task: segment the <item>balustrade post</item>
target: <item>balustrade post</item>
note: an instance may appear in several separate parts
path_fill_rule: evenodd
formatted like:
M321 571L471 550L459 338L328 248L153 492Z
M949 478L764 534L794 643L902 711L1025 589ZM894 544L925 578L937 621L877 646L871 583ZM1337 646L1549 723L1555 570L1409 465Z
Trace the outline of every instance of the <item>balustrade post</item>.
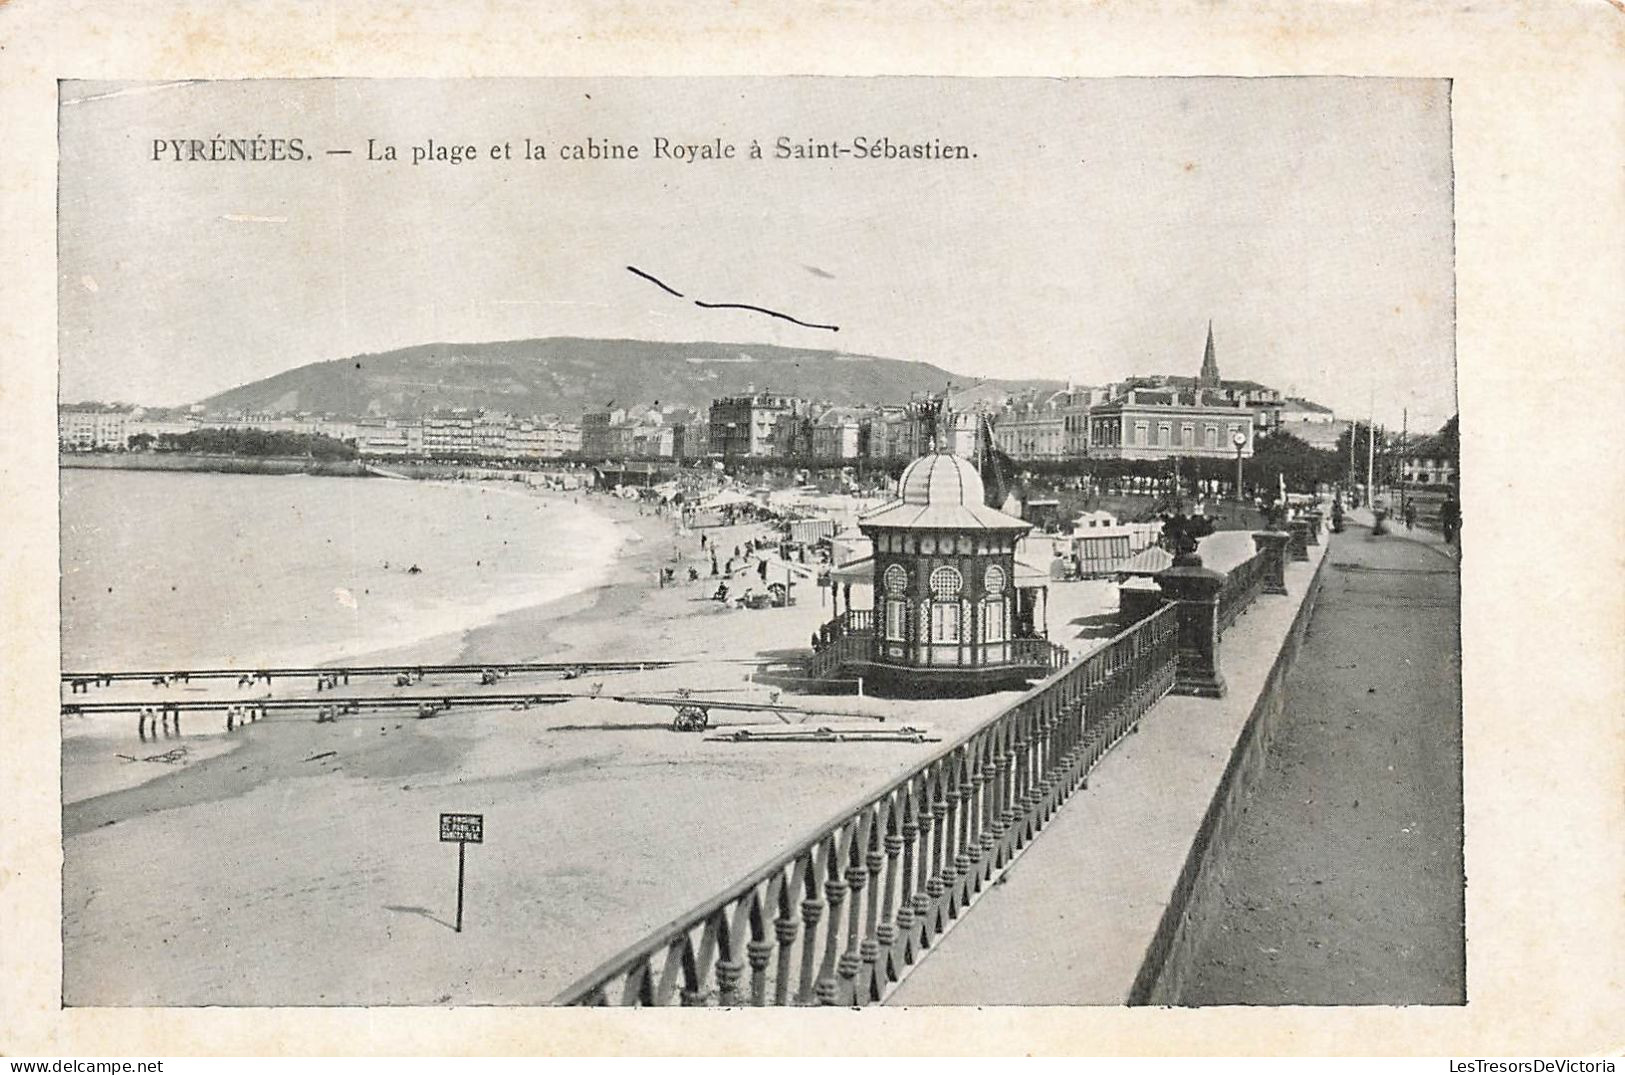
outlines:
M829 876L824 886L829 912L828 927L822 963L816 988L816 997L820 1004L832 1005L840 1003L836 978L838 971L837 959L844 959L840 941L842 926L842 911L849 885L840 875L839 856L832 847L829 862Z
M753 939L746 944L746 955L751 974L751 1004L759 1007L766 1005L768 978L767 973L774 947L774 941L752 935Z
M1061 754L1061 725L1064 718L1065 702L1062 697L1056 696L1044 725L1043 740L1043 767L1040 782L1040 823L1045 822L1052 814L1056 806L1055 796L1061 772L1059 761Z
M976 791L974 780L974 760L962 760L960 767L957 814L959 834L956 843L955 865L957 878L962 888L961 903L967 903L979 886L972 869L973 863L972 849L975 836L971 814Z
M976 807L975 812L977 839L976 843L979 862L978 881L986 880L994 867L997 842L995 832L998 814L997 795L996 737L990 735L984 741L980 762L976 770Z
M1038 826L1038 812L1042 794L1040 784L1043 765L1043 728L1045 701L1041 696L1036 707L1028 710L1026 732L1028 747L1024 760L1024 781L1025 789L1020 802L1022 843L1026 844L1036 835Z
M729 908L725 905L716 910L715 959L713 970L717 985L717 997L719 1006L730 1007L740 1006L741 998L740 988L745 968L741 943L735 940L729 920ZM755 892L740 898L743 904L748 905L757 898ZM703 997L704 966L700 965L698 969Z
M1178 654L1173 694L1212 698L1224 697L1226 685L1217 665L1218 625L1218 597L1227 576L1198 565L1171 567L1156 576L1165 596L1177 604L1178 630Z
M1291 536L1284 532L1267 530L1251 534L1256 549L1263 559L1263 578L1262 593L1284 595L1288 593L1285 583L1284 573L1286 548Z
M941 812L937 814L937 828L941 831L942 842L941 857L938 863L939 896L947 896L942 902L944 914L950 919L958 914L956 882L959 875L957 842L959 834L958 807L959 803L957 779L951 781L945 778L940 787L941 797ZM957 775L957 767L949 770Z
M1289 555L1291 562L1303 562L1309 559L1307 548L1309 543L1308 538L1309 524L1307 520L1300 518L1292 520L1289 524L1289 532L1290 538L1288 546Z
M868 922L862 941L859 954L867 969L869 982L874 982L883 971L879 966L880 955L883 949L888 951L895 936L891 925L892 903L891 881L896 868L896 856L888 856L885 850L892 838L889 833L883 839L877 827L865 862L872 882L869 895Z
M817 896L810 896L801 902L803 939L798 997L803 1003L813 1000L813 980L817 950L817 927L823 916L825 901ZM813 879L810 884L814 891L818 890L817 880Z
M1000 740L995 743L997 752L994 757L994 795L991 814L991 831L996 847L994 867L1001 867L1010 859L1010 849L1006 839L1014 817L1012 805L1013 757L1009 736L1011 728L1001 731Z
M920 831L917 878L913 898L913 904L920 928L920 938L922 946L930 943L932 921L929 914L933 894L933 858L940 854L940 836L935 821L934 789L929 782L922 787L922 798L919 805L918 820Z
M1019 712L1012 717L1009 759L1010 772L1005 809L1003 813L1008 831L1008 849L1011 858L1023 843L1018 822L1020 806L1024 792L1024 772L1026 749L1023 722L1024 714Z
M785 902L774 922L775 940L778 950L777 973L775 987L775 1004L783 1007L791 1001L791 973L794 962L794 948L800 932L800 927L794 917L790 902L793 897L786 897Z
M901 828L903 860L898 906L896 918L898 931L905 943L904 956L911 959L915 938L914 927L920 910L918 901L922 898L916 888L917 873L916 860L924 858L921 828L913 791L908 789L905 793L905 811Z
M846 948L838 959L837 970L844 987L844 997L838 995L837 1000L854 1001L857 995L856 982L857 971L864 962L860 946L869 939L869 933L864 930L866 903L863 890L868 886L870 875L867 865L867 851L860 845L867 842L859 838L866 832L861 825L854 835L846 877L850 898Z

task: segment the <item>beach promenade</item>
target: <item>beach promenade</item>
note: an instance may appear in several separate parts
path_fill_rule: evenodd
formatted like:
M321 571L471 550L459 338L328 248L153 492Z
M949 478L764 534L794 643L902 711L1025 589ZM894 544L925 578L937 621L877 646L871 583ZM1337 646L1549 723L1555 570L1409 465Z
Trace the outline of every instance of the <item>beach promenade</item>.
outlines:
M1214 866L1221 883L1206 908L1187 978L1174 1000L1183 1004L1459 1004L1465 1002L1462 770L1459 634L1459 575L1439 534L1400 526L1391 536L1372 539L1358 526L1333 539L1332 562L1300 660L1286 681L1286 708L1259 778Z
M1346 533L1329 537L1321 584L1300 652L1280 685L1281 708L1265 744L1239 768L1252 773L1228 809L1183 910L1180 943L1148 960L1210 797L1288 627L1289 608L1259 604L1225 639L1221 662L1232 692L1222 702L1167 697L1094 775L1089 795L1076 797L997 885L890 996L889 1004L1315 1004L1462 1003L1464 986L1460 720L1458 673L1459 593L1451 548L1433 531L1372 539L1356 514ZM1300 595L1313 563L1289 570L1289 589Z
M1091 772L1087 791L1076 793L1004 876L907 976L886 1001L892 1005L1122 1005L1146 989L1147 962L1218 789L1326 552L1325 544L1309 547L1309 560L1286 565L1287 596L1260 596L1223 636L1218 662L1229 689L1222 699L1170 696L1159 701L1128 737Z

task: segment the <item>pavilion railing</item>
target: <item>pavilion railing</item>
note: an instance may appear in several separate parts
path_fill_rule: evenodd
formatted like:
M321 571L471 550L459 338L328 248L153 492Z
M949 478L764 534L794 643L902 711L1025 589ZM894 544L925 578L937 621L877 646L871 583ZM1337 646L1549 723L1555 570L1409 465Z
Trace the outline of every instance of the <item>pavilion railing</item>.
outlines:
M1267 571L1267 565L1264 554L1260 552L1230 569L1219 592L1217 615L1218 629L1221 636L1247 609L1263 590Z
M1172 686L1177 658L1177 608L1170 604L1040 682L1000 713L871 797L862 800L745 878L610 959L561 993L557 1003L596 1005L852 1005L878 1002L1009 866L1100 760Z
M808 675L813 678L824 678L833 675L843 667L854 662L865 661L870 658L873 641L871 636L866 634L841 634L836 636L822 648L814 652L807 665Z
M875 614L873 609L852 609L844 612L837 618L837 622L842 624L842 634L850 634L873 635L875 628Z
M872 609L848 609L825 624L820 633L825 639L821 647L814 652L807 665L808 674L815 679L832 675L848 663L869 659L874 631L875 615Z
M1046 667L1052 671L1058 670L1066 665L1071 659L1071 654L1067 649L1043 638L1025 638L1012 640L1011 644L1014 663L1030 667Z

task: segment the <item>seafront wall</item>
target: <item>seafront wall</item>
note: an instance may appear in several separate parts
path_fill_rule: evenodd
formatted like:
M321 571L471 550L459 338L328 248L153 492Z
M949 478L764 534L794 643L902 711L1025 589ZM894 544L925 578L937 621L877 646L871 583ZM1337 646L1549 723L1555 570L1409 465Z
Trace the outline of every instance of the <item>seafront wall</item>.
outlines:
M1223 853L1241 806L1263 771L1268 748L1285 707L1284 681L1294 664L1311 621L1324 576L1326 558L1319 559L1302 600L1232 752L1209 807L1191 845L1189 854L1127 1000L1130 1005L1163 1005L1175 1003L1195 952L1199 949L1212 916L1207 913L1220 888Z
M352 460L322 461L299 457L264 457L142 452L112 453L59 453L59 467L67 469L127 470L281 475L304 474L325 476L370 477L362 462Z

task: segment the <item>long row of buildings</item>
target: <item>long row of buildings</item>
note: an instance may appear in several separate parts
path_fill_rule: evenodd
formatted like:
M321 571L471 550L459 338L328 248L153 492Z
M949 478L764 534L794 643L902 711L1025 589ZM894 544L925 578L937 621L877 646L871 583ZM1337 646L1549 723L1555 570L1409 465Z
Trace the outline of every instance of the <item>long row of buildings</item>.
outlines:
M525 418L480 410L436 413L419 418L338 418L325 416L148 412L145 408L102 404L78 404L58 408L59 448L70 451L114 451L141 446L141 440L208 429L320 435L355 444L362 455L390 458L437 458L515 460L555 459L581 455L581 427L552 418Z
M1329 409L1251 381L1229 381L1220 377L1210 325L1200 371L1195 377L1160 375L1135 377L1105 385L1015 395L984 385L927 398L862 407L837 406L765 391L715 399L706 412L671 405L609 406L583 414L578 425L552 416L530 417L470 410L431 413L421 418L336 418L296 416L182 414L150 417L139 409L97 406L63 407L59 414L59 440L64 449L123 449L141 432L156 436L201 428L244 429L319 434L354 443L363 455L395 458L537 460L564 458L859 460L888 462L916 457L936 447L965 457L976 453L985 424L999 449L1018 461L1105 458L1151 460L1173 456L1227 458L1251 455L1257 435L1281 428L1318 447L1333 447L1346 427Z

